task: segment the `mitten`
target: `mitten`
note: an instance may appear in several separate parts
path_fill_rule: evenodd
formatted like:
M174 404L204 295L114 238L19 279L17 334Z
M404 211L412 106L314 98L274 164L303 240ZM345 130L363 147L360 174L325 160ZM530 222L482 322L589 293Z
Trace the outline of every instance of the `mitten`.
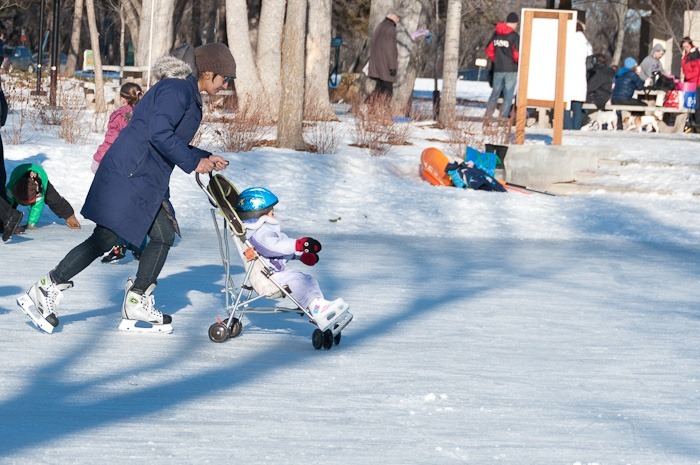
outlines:
M319 260L319 256L315 253L303 252L299 258L301 262L308 266L312 266L316 264Z
M296 240L296 251L311 253L317 253L321 251L322 247L319 241L310 237L306 237L302 238Z

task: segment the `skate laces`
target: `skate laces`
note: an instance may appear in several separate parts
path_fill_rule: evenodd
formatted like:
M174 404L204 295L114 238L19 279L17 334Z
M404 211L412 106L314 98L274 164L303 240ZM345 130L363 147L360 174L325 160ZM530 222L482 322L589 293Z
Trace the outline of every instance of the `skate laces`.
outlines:
M153 295L147 295L145 294L141 296L141 301L140 303L144 310L147 312L149 319L155 319L162 320L163 316L162 312L161 312L155 308L155 299Z
M51 282L46 290L46 299L44 299L45 305L45 314L53 314L57 317L56 308L63 296L62 292L55 283Z

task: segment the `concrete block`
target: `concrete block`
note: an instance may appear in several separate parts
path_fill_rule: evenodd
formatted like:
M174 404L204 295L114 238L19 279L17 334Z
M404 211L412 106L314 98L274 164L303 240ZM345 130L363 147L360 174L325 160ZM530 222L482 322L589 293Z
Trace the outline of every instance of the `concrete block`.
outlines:
M620 151L609 147L563 146L541 145L509 145L507 155L504 160L505 176L507 182L535 187L546 187L553 183L568 182L576 181L576 173L581 171L598 169L598 160L603 156L608 159Z

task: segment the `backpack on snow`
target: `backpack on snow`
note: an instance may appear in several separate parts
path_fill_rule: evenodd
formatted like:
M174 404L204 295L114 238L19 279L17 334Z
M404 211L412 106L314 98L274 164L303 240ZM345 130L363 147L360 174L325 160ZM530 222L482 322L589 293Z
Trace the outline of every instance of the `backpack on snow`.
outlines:
M447 173L451 178L455 187L468 188L476 190L481 190L503 192L507 190L497 181L482 170L476 167L473 163L462 162L458 163L454 162L447 165L445 169Z

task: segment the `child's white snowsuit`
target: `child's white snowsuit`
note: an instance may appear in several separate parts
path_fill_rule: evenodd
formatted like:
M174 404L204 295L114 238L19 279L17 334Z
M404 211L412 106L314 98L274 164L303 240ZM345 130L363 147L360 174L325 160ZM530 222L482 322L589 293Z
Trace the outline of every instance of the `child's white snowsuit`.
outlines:
M319 298L324 299L323 294L316 279L311 276L300 271L286 268L286 262L293 259L299 259L301 252L296 252L296 239L290 238L281 231L279 220L268 215L264 215L257 219L245 220L246 236L257 252L267 263L269 267L274 273L274 278L281 286L288 285L295 299L307 309L314 299Z

